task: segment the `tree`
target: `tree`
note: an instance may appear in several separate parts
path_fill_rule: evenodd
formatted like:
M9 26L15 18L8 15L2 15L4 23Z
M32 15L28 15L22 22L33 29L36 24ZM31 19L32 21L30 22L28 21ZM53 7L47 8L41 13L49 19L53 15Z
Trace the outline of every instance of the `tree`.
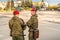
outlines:
M32 7L32 3L31 3L27 1L24 3L22 3L22 6L25 7Z
M7 11L10 7L11 9L14 8L14 1L12 0L8 0L6 7L6 9Z

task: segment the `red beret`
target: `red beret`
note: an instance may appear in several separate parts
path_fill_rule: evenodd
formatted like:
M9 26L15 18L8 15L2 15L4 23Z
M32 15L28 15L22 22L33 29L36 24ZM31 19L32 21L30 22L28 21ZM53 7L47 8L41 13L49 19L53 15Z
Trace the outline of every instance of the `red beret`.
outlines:
M36 11L36 8L32 8L31 12L32 11Z
M19 14L19 11L18 10L14 10L13 14L15 15Z

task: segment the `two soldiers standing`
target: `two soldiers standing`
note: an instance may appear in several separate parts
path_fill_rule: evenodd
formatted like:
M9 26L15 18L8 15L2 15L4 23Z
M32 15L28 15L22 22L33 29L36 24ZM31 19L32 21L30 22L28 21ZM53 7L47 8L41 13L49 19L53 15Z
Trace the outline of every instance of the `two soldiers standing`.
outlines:
M38 20L36 12L36 9L34 8L32 8L31 13L32 16L31 17L29 20L29 22L28 20L26 24L25 26L24 20L23 22L23 19L19 18L19 11L15 10L13 14L14 15L10 21L9 22L10 34L11 37L12 35L12 40L25 40L24 37L24 30L25 30L27 25L29 29L29 40L36 40L37 37L39 37L34 35L38 34L39 31L37 30L38 28Z

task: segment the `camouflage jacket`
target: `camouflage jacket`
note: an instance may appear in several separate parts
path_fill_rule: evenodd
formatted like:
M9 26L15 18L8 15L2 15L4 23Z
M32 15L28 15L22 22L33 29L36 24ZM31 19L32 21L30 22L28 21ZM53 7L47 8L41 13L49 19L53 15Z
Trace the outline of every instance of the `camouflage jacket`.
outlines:
M19 18L16 16L15 16L10 20L9 21L9 27L11 31L10 34L13 36L23 35L23 29L27 28L25 27L23 28L22 26L24 23L21 18Z
M38 21L37 14L36 14L32 16L31 16L30 20L27 22L27 26L28 26L30 31L31 31L38 28Z

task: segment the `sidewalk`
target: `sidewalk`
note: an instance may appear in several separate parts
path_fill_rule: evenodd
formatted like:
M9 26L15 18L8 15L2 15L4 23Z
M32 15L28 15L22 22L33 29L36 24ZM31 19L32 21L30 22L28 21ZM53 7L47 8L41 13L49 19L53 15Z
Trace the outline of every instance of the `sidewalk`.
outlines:
M38 13L39 20L47 21L47 22L59 23L60 24L60 18L55 18L54 16L51 15L57 15L58 16L60 12L59 13L56 11L56 14L55 11L52 12L52 11L49 12L49 11L44 11L44 12L40 11L37 12ZM27 18L27 17L30 17L31 16L30 11L24 11L24 12L20 12L20 16L21 18L24 17L25 20L25 17ZM13 15L12 15L13 13L11 12L4 13L2 12L2 13L0 13L0 16L7 16L7 17L12 17ZM48 15L48 16L44 17L44 15ZM49 16L52 16L52 18L49 18ZM50 12L51 12L51 13ZM57 13L58 13L58 14ZM41 15L42 14L42 15Z
M49 40L50 39L50 40L58 40L59 39L60 40L60 35L59 34L60 34L60 24L56 24L56 21L58 23L60 22L60 18L57 17L57 18L53 16L50 18L49 15L48 16L44 16L44 14L43 15L38 15L38 19L39 19L39 25L38 26L39 26L39 31L40 33L39 33L40 35L39 35L39 39L38 40ZM9 20L13 15L0 15L0 21L2 22L0 24L1 27L0 27L0 31L2 31L0 32L0 40L12 40L12 38L10 37L9 32L11 31L9 30L8 23ZM30 17L31 15L30 15L30 12L25 13L23 12L22 14L20 14L20 17L23 18L23 19L26 22L27 20L29 20ZM26 28L26 30L24 32L27 35L25 36L25 40L28 40L28 28ZM50 22L55 22L55 23L50 23ZM9 17L7 18L7 17ZM57 27L57 26L59 26ZM8 32L6 33L6 32ZM56 34L58 34L56 35ZM52 36L52 35L54 35ZM24 13L24 14L23 14ZM45 15L46 15L46 14ZM51 16L51 15L50 15ZM60 16L59 16L60 17ZM53 18L52 18L53 17Z
M41 20L49 22L56 23L60 24L60 19L52 18L45 18L41 19Z
M41 17L39 18L39 20L47 21L47 22L57 23L60 24L60 18L43 18ZM25 17L27 18L27 17L30 17L30 14L29 15L27 14L27 15L21 15L20 17L23 18L24 17L25 20ZM1 16L12 17L13 15L1 15ZM28 15L28 16L27 16ZM38 16L39 17L39 16Z

